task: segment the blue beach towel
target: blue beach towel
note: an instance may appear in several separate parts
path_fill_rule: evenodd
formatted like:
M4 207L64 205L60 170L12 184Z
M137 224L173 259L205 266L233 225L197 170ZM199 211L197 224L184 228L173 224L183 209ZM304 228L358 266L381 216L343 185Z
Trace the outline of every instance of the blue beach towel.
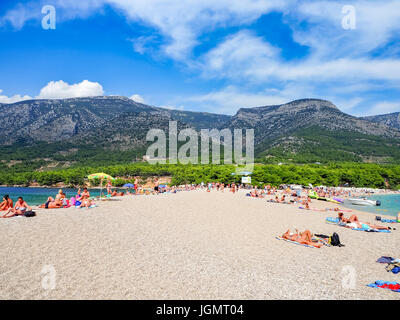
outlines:
M287 239L285 239L279 236L276 236L276 239L285 241L291 243L307 247L312 248L316 248L316 247L305 244L302 244L298 242Z
M398 221L396 220L386 219L382 219L379 221L386 223L398 223Z
M368 226L369 225L363 224L362 223L362 228L349 228L352 230L370 232L378 232L389 233L392 231L388 230L383 230L373 229ZM339 226L345 227L347 225L344 223L340 222L339 218L332 217L328 217L327 219L326 217L326 223L333 224L335 224Z

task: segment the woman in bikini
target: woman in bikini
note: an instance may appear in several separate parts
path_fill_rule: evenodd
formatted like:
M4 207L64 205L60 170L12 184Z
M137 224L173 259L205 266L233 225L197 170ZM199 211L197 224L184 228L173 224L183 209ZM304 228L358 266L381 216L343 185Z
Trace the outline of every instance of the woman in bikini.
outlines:
M110 180L108 180L106 188L107 188L107 196L111 196L112 190L111 191L112 185Z
M6 195L3 197L3 201L0 205L0 211L6 211L11 208L13 207L13 202L11 198L10 199L8 195Z
M84 190L81 197L81 203L79 207L81 208L84 207L89 208L96 203L90 200L90 194L86 187Z
M308 230L303 231L305 232L299 232L296 229L296 233L291 233L289 229L285 234L283 234L282 238L292 241L298 242L299 243L319 248L323 245L321 243L317 243L312 241L312 233Z
M367 225L370 228L380 230L389 230L389 228L387 227L376 225L375 225L368 223L364 223L366 222L361 223L356 215L352 215L349 219L345 218L342 212L339 212L338 215L339 220L347 224L354 224L358 227L357 228L363 229L363 225Z
M9 218L18 215L24 215L27 210L31 211L32 209L23 199L22 197L19 197L17 202L16 203L14 208L9 208L7 211L1 218Z

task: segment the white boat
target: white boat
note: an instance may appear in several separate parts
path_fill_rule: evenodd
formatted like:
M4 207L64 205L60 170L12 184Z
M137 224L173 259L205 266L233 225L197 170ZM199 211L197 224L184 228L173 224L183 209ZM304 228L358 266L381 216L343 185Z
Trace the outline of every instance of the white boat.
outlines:
M367 206L378 206L382 203L378 200L371 200L364 198L349 198L350 203L354 205Z

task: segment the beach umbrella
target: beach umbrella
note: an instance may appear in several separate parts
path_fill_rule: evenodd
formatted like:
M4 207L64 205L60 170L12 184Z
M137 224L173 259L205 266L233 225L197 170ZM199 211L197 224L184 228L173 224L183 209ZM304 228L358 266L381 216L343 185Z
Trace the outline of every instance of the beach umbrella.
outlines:
M101 198L102 190L102 184L103 180L110 180L114 181L116 179L111 176L107 174L103 173L95 173L88 176L88 178L89 180L100 179L101 184L100 187L101 187L100 192L100 196Z

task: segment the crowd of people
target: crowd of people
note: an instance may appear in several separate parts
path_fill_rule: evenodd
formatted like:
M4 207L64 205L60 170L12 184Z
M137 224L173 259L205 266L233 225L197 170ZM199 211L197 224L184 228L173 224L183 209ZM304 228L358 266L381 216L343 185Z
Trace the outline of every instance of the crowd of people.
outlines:
M307 189L284 185L277 187L272 186L268 184L261 187L246 184L214 182L195 184L189 184L174 186L156 183L153 188L147 188L140 186L136 178L133 188L129 188L124 191L118 191L117 188L113 188L111 181L107 181L106 188L107 195L101 193L100 199L104 196L107 200L112 197L130 195L156 195L166 193L176 193L181 191L204 190L208 192L215 191L223 193L226 190L234 194L241 190L245 190L248 197L261 198L266 198L268 202L301 205L300 209L323 211L325 210L309 207L312 200L309 195L311 190L320 197L351 197L351 192L347 189L322 187L306 188ZM68 199L65 193L60 189L53 199L52 195L38 208L50 209L67 208L71 207L80 208L92 208L97 206L95 201L100 197L91 197L88 187L78 188L76 195ZM9 195L5 195L0 205L0 218L7 218L20 215L24 215L33 210L20 196L15 204ZM325 209L327 210L340 211L339 214L343 214L343 212L352 212L349 210L336 208ZM348 223L357 223L357 221L352 221ZM398 218L400 220L400 212Z

